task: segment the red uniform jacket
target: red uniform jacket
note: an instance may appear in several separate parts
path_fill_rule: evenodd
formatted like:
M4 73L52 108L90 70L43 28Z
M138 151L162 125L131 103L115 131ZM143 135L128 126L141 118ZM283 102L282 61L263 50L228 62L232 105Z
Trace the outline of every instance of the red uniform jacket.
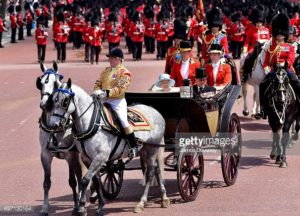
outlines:
M48 17L50 14L48 9L46 5L42 6L43 15L46 17Z
M245 40L244 47L246 47L248 50L248 52L252 52L257 42L262 43L263 43L267 42L270 38L270 36L269 29L268 29L265 27L264 26L259 29L257 29L254 25L247 33L246 38L246 42Z
M38 17L42 15L42 11L38 8L36 9L35 10L36 16Z
M136 23L132 23L131 27L130 28L131 34L131 38L133 42L143 42L144 38L144 34L145 28L143 24L142 23L138 24Z
M167 25L163 25L159 23L156 23L155 26L155 30L156 40L159 41L165 42L168 41L168 29L167 27L166 29Z
M11 14L10 17L11 24L11 28L17 28L17 19L15 15Z
M175 62L174 63L171 70L171 75L170 73L171 78L175 80L175 86L178 87L182 86L183 84L183 78L181 74L181 69L182 61L180 60ZM200 62L197 60L189 59L190 63L189 68L188 78L190 81L190 85L194 85L195 81L195 70L200 67Z
M91 27L92 26L89 26L86 22L84 25L82 37L83 37L83 41L86 43L90 43L89 32L89 31Z
M244 38L244 33L245 35L244 29L245 31L243 24L241 23L239 24L234 24L231 26L229 31L231 35L231 40L237 42L243 42Z
M19 27L23 27L24 25L23 17L21 13L18 13L17 16L17 23Z
M27 24L31 24L33 20L32 16L29 10L27 10L25 14Z
M72 30L75 32L82 32L83 30L83 17L81 16L73 16L72 19Z
M206 26L201 22L196 24L193 26L193 30L192 28L194 38L197 42L202 43L202 36L204 31L206 30Z
M47 34L45 34L45 31L39 28L38 27L35 31L35 36L37 43L37 45L46 45L47 41L46 42Z
M114 25L110 24L109 24L107 28L107 39L109 43L116 43L120 42L122 30L122 26L119 24Z
M175 61L178 61L178 59L181 59L180 53L179 49L175 46L170 47L167 51L166 58L165 73L166 73L170 74L172 67ZM190 52L190 56L189 56L192 60L193 58L193 52Z
M278 63L283 63L287 62L288 64L288 68L293 71L292 66L295 60L295 51L294 46L291 45L287 43L282 43L284 44L278 45L276 44L276 40L273 38L269 49L267 49L266 54L265 60L263 64L263 68L267 67L267 66L271 67L271 68Z
M151 37L155 37L155 23L154 25L153 20L145 18L143 24L144 22L145 30L145 36Z
M207 81L208 85L212 86L217 85L217 86L221 85L225 85L231 83L232 79L231 69L230 65L226 64L220 63L218 70L217 76L216 79L216 83L214 80L213 67L211 63L205 65L205 70L207 74Z
M102 41L101 39L103 35L103 34L100 28L98 27L94 28L96 27L91 27L89 30L89 34L90 42L91 46L101 46L101 41Z
M198 23L196 19L191 19L187 22L188 26L188 36L189 38L194 37L195 33L194 30L194 26L198 24L196 23Z
M70 28L69 27L66 23L64 24L57 23L55 27L54 28L54 38L56 42L65 43L69 42L68 41L68 37Z
M203 40L202 49L202 58L207 60L206 61L210 60L209 59L209 55L208 57L207 52L211 44L221 44L223 47L225 51L225 54L228 54L228 40L226 34L223 33L225 32L220 32L213 36L210 30L208 30L203 33L202 42Z
M5 29L4 23L1 17L0 18L0 32L4 32L6 28Z

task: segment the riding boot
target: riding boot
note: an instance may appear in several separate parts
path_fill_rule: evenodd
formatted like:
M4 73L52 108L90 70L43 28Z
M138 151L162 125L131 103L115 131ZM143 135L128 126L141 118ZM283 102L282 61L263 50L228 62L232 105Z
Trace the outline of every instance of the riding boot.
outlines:
M257 113L255 116L256 119L262 119L260 118L267 119L267 113L266 115L264 104L265 106L265 95L268 85L270 84L269 79L267 76L261 83L259 87L259 92L260 108L260 113Z
M126 139L127 139L130 152L129 151L128 157L130 158L137 157L138 155L138 148L136 140L134 133L134 132L131 133L126 135Z

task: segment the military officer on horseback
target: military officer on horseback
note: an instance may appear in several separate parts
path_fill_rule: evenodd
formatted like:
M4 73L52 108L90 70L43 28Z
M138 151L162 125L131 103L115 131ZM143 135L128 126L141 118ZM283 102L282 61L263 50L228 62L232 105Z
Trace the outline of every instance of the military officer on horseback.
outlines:
M138 150L135 136L132 128L129 123L127 119L127 103L125 98L125 94L131 82L131 73L126 69L122 63L124 57L123 53L121 49L115 46L109 53L108 58L109 56L110 67L105 68L100 77L96 82L94 87L94 91L93 95L95 95L102 99L106 98L106 101L116 113L123 128L127 141L128 139L130 152L128 156L132 158L138 156Z
M261 112L254 116L258 119L262 118L266 119L266 113L264 108L266 101L264 98L269 85L270 85L272 79L275 75L276 69L280 68L284 68L287 72L290 83L293 89L296 94L300 91L300 82L295 74L292 66L295 60L295 51L294 47L286 42L289 35L290 24L289 19L286 15L281 13L275 16L272 21L272 33L273 37L270 46L266 51L266 57L263 66L266 76L260 85L260 94Z

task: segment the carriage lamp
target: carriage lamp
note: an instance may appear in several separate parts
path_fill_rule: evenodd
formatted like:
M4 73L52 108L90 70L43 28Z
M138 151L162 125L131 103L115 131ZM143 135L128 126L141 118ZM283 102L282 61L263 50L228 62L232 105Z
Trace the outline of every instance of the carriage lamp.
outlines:
M180 87L180 97L183 98L192 98L193 96L193 89L191 85L190 87L190 80L188 79L184 79L183 82L183 86Z

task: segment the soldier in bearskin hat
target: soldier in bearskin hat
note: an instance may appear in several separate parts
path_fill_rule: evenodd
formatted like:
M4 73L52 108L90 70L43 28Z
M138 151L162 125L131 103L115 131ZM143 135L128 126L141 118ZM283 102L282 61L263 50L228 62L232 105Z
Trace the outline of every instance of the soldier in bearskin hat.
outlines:
M211 45L214 44L220 44L224 48L225 54L228 54L228 41L226 33L222 30L223 20L221 12L218 8L213 8L206 13L206 17L208 25L208 30L207 30L203 33L202 42L203 40L202 49L202 53L201 62L203 66L205 64L204 63L209 61L209 57L207 52Z
M145 40L146 53L154 53L155 49L155 29L154 16L154 12L152 8L148 8L147 10L147 5L144 11L145 19L144 17L143 23L145 27L144 42Z
M44 27L44 21L43 16L40 16L37 20L37 27L35 31L35 37L37 44L38 57L38 61L39 63L43 63L45 61L46 49L48 33L46 31Z
M90 58L90 44L89 33L91 26L91 14L89 13L85 15L85 20L83 30L83 41L85 45L85 62L89 62Z
M46 4L46 1L44 0L41 1L42 9L42 14L45 24L44 23L46 29L47 27L48 29L48 22L50 15L49 10Z
M83 17L82 17L79 5L75 5L73 8L73 15L71 20L72 24L73 40L73 47L74 49L78 49L80 48L82 44L82 40L83 24Z
M137 12L136 11L133 15L132 19L132 23L130 27L132 44L132 47L133 61L140 60L141 60L142 56L142 46L144 38L144 34L145 28L141 20L140 14Z
M161 60L166 58L165 57L167 49L168 34L169 30L167 23L165 21L165 15L162 11L157 14L157 22L155 25L155 30L157 45L157 60Z
M8 8L8 12L10 13L11 31L11 43L17 43L16 40L17 23L17 19L15 15L15 9L14 5L11 4Z
M24 29L23 28L25 23L23 19L22 10L21 6L19 4L17 7L16 5L17 17L16 15L17 20L17 24L19 28L18 29L18 40L24 40L24 32L23 34Z
M1 16L3 15L1 13L0 15L0 48L4 48L3 44L2 43L2 33L5 31L7 31L5 24Z
M113 48L119 46L121 38L121 34L123 31L121 24L118 23L118 18L116 13L115 12L111 12L108 17L108 21L109 23L107 26L107 30L106 32L107 36L107 40L109 44L109 51Z
M241 22L242 18L241 14L238 12L237 12L231 16L231 20L233 24L229 27L229 31L231 35L231 45L230 49L232 52L233 57L234 59L238 59L240 58L244 40L245 28Z
M26 10L25 15L26 25L27 35L28 37L32 36L31 34L32 26L33 18L32 14L30 10L30 5L27 1L24 6L25 12Z
M99 61L99 55L101 51L102 45L102 39L103 33L99 26L100 21L98 16L93 16L91 24L92 26L89 31L89 36L91 48L91 58L90 60L92 65L94 62L95 61L97 65Z
M272 23L272 40L270 46L266 51L265 59L263 64L263 68L266 74L265 79L261 82L259 90L260 90L260 97L261 113L259 113L255 116L257 119L262 118L267 118L267 110L264 109L266 100L265 99L265 95L268 95L267 89L272 79L275 75L276 68L283 68L287 71L291 86L292 86L297 96L300 91L300 82L294 72L291 72L294 70L292 66L295 60L295 51L294 47L290 44L286 42L288 38L290 29L290 23L289 19L286 14L280 13L273 18Z

